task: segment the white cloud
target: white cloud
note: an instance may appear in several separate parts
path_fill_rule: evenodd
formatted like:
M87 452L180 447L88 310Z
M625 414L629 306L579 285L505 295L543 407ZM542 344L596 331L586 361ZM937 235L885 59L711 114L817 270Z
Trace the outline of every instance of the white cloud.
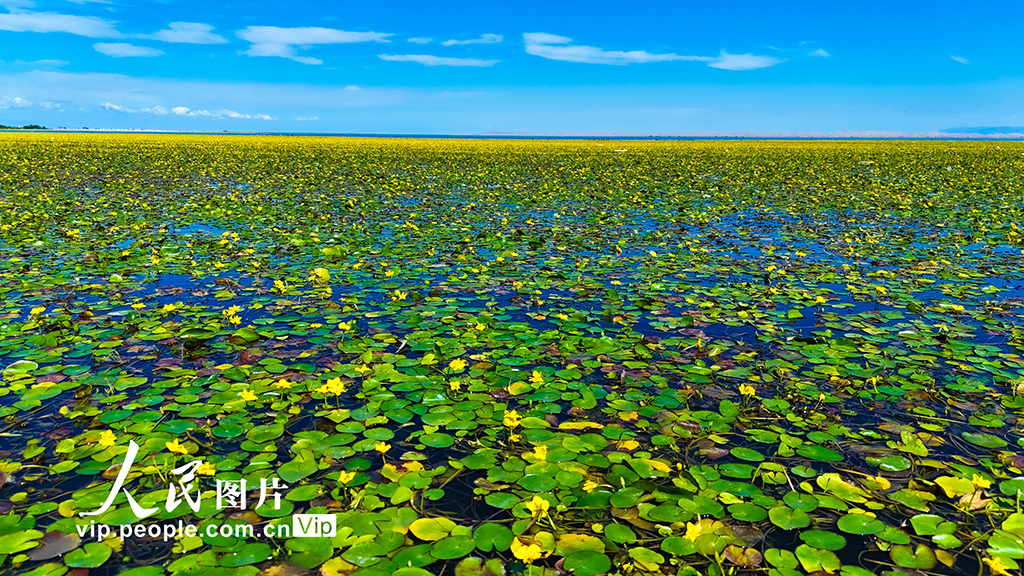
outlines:
M25 108L29 107L33 104L32 102L19 97L8 97L0 97L0 109L5 110L13 108Z
M320 59L298 55L296 48L305 48L312 45L369 42L388 42L389 33L366 32L353 32L328 28L312 27L285 28L269 26L250 26L235 33L237 37L251 43L250 47L242 53L252 57L280 57L290 59L301 63L314 65L324 63Z
M50 68L59 68L67 65L71 62L61 60L51 59L39 59L41 60L29 61L15 60L10 62L0 61L0 68L25 69Z
M480 67L489 67L499 62L498 60L485 60L473 58L461 58L439 57L431 55L402 55L380 54L379 58L386 61L405 62L413 62L429 66Z
M503 40L503 36L494 34L482 34L479 38L466 40L460 40L450 39L440 43L444 46L459 45L486 44L490 44L501 43Z
M406 41L413 43L420 44L426 44L432 42L433 40L432 38L420 37L416 37L410 38Z
M187 107L181 106L171 108L171 112L180 116L196 116L214 118L245 119L274 120L274 118L266 114L247 114L225 109L214 112L205 109L193 110Z
M223 36L212 33L213 26L208 24L188 22L173 22L169 24L169 29L158 31L148 38L170 43L205 44L217 44L229 42Z
M314 121L319 120L318 116L313 116L311 117L296 117L295 120L300 121Z
M122 36L114 27L112 22L94 17L70 15L50 12L39 12L18 11L6 14L0 14L0 30L15 32L35 32L39 33L62 32L94 38L114 38Z
M213 112L205 109L194 110L184 106L173 107L170 111L159 105L142 108L132 108L107 101L100 104L105 110L131 114L149 114L161 116L171 114L180 116L215 118L272 120L276 119L266 114L248 114L226 109Z
M711 67L729 70L748 70L767 67L782 63L782 59L750 54L734 55L722 50L717 57L681 55L673 53L651 53L644 51L607 51L596 47L571 44L571 38L546 33L527 33L523 35L527 53L549 59L570 62L615 65L624 65L642 63L677 61L694 61L705 62Z
M125 113L144 113L158 115L165 115L169 112L161 106L157 105L139 109L133 109L125 107L121 105L109 102L102 102L100 105L105 109L109 111L115 111Z
M0 6L8 9L12 11L18 10L20 9L31 8L35 6L35 2L31 0L0 0Z
M639 63L674 61L713 61L713 58L707 57L678 55L673 53L661 54L654 54L644 51L606 51L596 47L579 45L570 45L573 39L546 33L527 33L523 35L527 53L549 59L562 61L597 64L624 65Z
M969 60L963 57L954 55L950 55L951 59L961 64L965 64L966 65L971 64Z
M731 54L722 49L719 56L708 63L710 67L727 70L736 71L743 71L764 68L774 66L784 61L778 58L748 54Z
M829 57L830 55L828 52L820 48L808 53L809 56L820 57Z
M112 0L67 0L76 4L83 5L87 3L108 4L113 4Z
M118 58L127 57L154 57L163 55L164 51L152 48L139 46L127 43L97 43L92 45L96 51L109 56Z

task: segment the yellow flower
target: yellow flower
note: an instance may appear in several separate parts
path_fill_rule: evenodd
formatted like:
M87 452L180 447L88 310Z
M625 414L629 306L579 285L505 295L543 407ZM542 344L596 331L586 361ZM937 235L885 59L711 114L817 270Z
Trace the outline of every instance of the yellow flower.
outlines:
M453 392L459 392L461 388L461 382L458 380L454 380L449 383L450 390Z
M532 455L536 460L541 461L546 461L546 457L548 452L548 448L543 445L537 445L532 453Z
M534 495L533 499L526 504L526 508L535 516L542 514L546 514L551 504L545 499L537 495Z
M31 309L30 314L31 316L35 316L45 312L46 308L45 306L41 306L39 307L35 307Z
M251 389L245 389L240 392L240 397L245 401L249 402L257 400L257 396Z
M362 375L371 370L368 366L364 365L362 365L354 369Z
M356 474L354 472L344 471L339 472L339 482L342 484L347 484L355 478Z
M384 454L391 449L391 445L384 442L379 442L374 445L374 449L379 452L383 455Z
M466 361L460 358L452 360L449 364L449 368L454 371L459 371L463 370L466 366Z
M176 308L175 304L166 304L160 308L161 312L165 313L169 313L174 311Z
M523 562L530 563L535 560L543 558L544 556L541 548L538 544L532 543L528 545L523 543L517 536L511 545L511 549L515 557Z
M507 427L513 429L520 425L521 418L518 413L514 410L510 411L505 411L503 419L503 424Z
M700 523L687 522L687 529L686 533L684 537L692 542L696 540L702 533L702 528Z
M973 474L971 480L976 490L987 489L991 487L992 483L988 480L981 476L977 474Z
M339 322L338 327L341 330L346 331L350 330L352 326L352 322Z
M756 395L756 391L754 387L750 385L746 384L742 384L739 388L739 392L744 396L748 397L752 397Z
M227 321L232 325L236 325L240 324L241 320L240 316L235 315L234 315L227 317Z
M521 435L517 434L511 434L509 437L509 441L512 442L519 442L521 439Z
M208 462L204 462L195 470L198 474L211 476L215 474L216 470L215 466Z
M483 331L486 327L485 325L481 323L477 323L475 326L475 330L479 331Z
M983 561L989 567L990 571L993 576L1011 576L1011 572L1008 571L1009 566L1003 562L1001 558L998 557L994 558L984 558Z
M545 381L542 373L537 370L533 370L531 375L530 382L538 386L544 384Z
M333 392L337 395L339 395L343 393L347 390L345 386L340 377L336 377L328 380L327 384Z
M100 436L99 440L99 444L104 447L108 447L113 446L116 442L116 435L110 430L105 430Z
M139 310L146 307L146 305L142 303L136 303L131 305L132 309Z
M281 379L273 385L282 390L286 390L292 387L291 383L285 379Z
M62 406L59 411L61 415L66 415L70 413L70 409L66 406Z
M584 483L583 488L584 492L590 493L594 491L599 485L598 483L591 480L589 480Z
M171 442L166 442L164 446L173 453L178 453L184 455L188 455L188 450L180 443L178 439L176 439Z

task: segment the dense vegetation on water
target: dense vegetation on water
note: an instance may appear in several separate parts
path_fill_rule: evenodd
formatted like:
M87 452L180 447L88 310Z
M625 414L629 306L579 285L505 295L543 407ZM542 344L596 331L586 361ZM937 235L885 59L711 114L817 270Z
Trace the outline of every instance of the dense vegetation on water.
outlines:
M1024 431L1024 285L1024 143L492 141L11 133L0 138L0 574L238 575L615 574L1017 574L1024 557ZM334 536L267 536L295 514L336 514ZM217 485L246 480L246 508L219 506ZM151 538L147 528L186 525L197 531ZM108 504L130 450L134 461ZM125 494L152 514L141 521ZM180 499L184 490L198 497L195 509Z

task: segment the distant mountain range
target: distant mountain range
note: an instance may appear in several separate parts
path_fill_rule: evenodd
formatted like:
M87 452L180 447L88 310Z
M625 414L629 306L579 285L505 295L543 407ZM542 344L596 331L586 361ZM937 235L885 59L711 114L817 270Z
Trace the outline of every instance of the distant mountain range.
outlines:
M955 133L958 134L980 134L984 135L1003 134L1024 134L1024 126L1001 126L999 127L962 127L945 129L939 130L940 133L949 134Z

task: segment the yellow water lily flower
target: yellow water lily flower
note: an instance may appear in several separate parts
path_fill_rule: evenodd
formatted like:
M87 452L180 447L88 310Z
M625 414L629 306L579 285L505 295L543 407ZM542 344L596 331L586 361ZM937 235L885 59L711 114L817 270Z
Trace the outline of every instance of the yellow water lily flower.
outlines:
M510 411L505 411L503 419L503 424L507 427L513 429L519 426L521 419L520 415L514 410Z
M173 441L165 443L166 448L172 452L184 455L188 455L188 450L180 443L178 439L173 440Z
M347 484L351 482L355 478L356 474L354 472L344 471L339 472L339 482L342 484Z
M377 442L374 446L374 450L379 451L382 455L391 449L391 445L384 442Z
M116 435L111 430L107 430L102 432L99 439L99 444L104 447L110 447L116 444Z
M511 550L516 558L529 564L536 560L540 559L546 556L539 545L535 543L526 544L516 537L511 545Z
M537 495L534 495L533 499L526 504L526 508L535 516L546 514L550 507L550 503L545 499Z
M1009 566L1003 562L1002 558L996 557L994 558L984 558L983 561L989 568L992 576L1012 576L1012 574L1009 570Z
M756 389L752 386L747 384L743 384L739 386L739 391L743 396L748 397L752 397L756 395Z
M449 363L449 368L454 371L460 371L464 369L467 364L464 360L460 358L456 358Z
M257 396L251 389L245 389L240 392L240 397L245 401L249 402L257 400Z

